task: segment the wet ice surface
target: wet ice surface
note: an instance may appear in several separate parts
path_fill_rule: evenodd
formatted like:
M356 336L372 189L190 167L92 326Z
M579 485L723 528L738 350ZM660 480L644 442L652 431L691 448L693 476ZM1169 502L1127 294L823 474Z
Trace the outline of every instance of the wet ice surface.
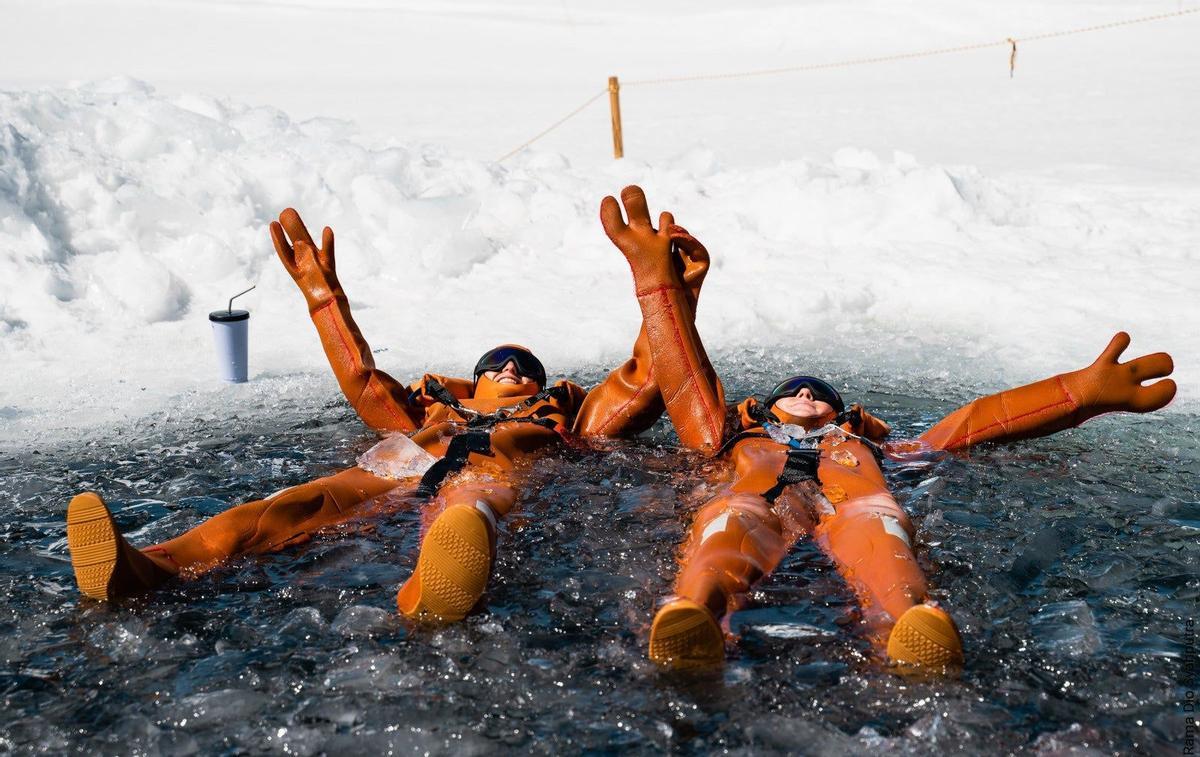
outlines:
M436 752L481 753L509 747L543 754L595 750L861 753L866 750L1063 753L1180 749L1185 618L1197 616L1200 465L1194 413L1107 417L1053 438L980 450L968 458L890 467L888 477L919 528L919 551L937 596L964 630L968 668L959 681L911 682L894 677L870 657L851 596L820 551L802 542L732 621L741 643L722 674L696 677L661 675L645 659L646 633L656 600L669 591L675 552L701 480L696 459L675 450L661 427L640 442L615 444L605 453L564 452L547 457L530 473L520 508L503 523L500 554L484 611L455 626L437 630L409 627L394 615L394 592L415 564L419 525L412 500L397 497L389 514L282 554L246 559L191 582L174 584L140 601L109 607L79 598L66 556L63 515L70 494L95 487L106 495L121 527L141 545L170 536L229 506L348 466L377 440L342 404L331 402L320 411L220 423L176 421L115 444L7 453L0 460L0 588L8 598L0 620L0 751L383 753ZM980 388L962 385L916 387L846 366L820 365L894 425L899 436L915 434ZM765 386L789 369L742 355L724 362L731 398Z

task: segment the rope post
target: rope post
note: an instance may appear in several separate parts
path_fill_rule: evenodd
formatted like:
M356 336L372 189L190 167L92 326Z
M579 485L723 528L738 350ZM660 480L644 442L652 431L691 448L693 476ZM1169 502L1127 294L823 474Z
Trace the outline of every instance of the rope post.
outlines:
M619 94L620 87L617 76L609 76L608 83L613 140L613 151L615 160L623 157L623 141Z

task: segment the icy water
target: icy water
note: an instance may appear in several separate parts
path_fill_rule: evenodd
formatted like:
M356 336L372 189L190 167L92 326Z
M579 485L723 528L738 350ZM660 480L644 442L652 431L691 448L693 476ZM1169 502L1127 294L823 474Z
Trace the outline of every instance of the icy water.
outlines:
M484 611L443 630L407 626L394 613L394 591L416 562L418 519L414 501L398 496L386 515L282 554L251 558L114 608L79 597L65 547L64 508L73 492L95 488L107 496L120 525L138 545L160 541L231 505L346 467L377 438L333 397L324 408L233 421L174 421L104 444L8 452L0 460L0 587L7 596L0 622L0 752L339 754L677 752L862 754L866 751L1079 754L1123 752L1178 754L1184 749L1184 696L1196 687L1195 667L1185 667L1200 598L1200 450L1196 415L1110 416L1055 437L887 471L897 495L919 526L919 553L937 597L953 612L964 634L968 664L961 680L916 682L895 677L872 658L860 632L855 602L826 558L803 542L732 620L741 644L721 674L662 675L645 658L647 630L656 600L669 592L677 550L705 465L671 446L671 432L660 427L642 441L547 455L530 471L520 509L503 524L500 555ZM917 387L876 376L849 373L848 392L892 422L899 438L917 433L979 389L962 385ZM785 369L745 356L722 366L733 398L763 387Z

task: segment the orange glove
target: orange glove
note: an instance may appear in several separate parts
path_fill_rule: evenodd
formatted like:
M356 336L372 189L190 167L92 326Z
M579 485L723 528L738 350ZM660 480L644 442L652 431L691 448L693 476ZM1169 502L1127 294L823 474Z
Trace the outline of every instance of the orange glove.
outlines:
M285 268L301 290L312 312L329 303L342 290L335 274L334 247L334 234L330 227L323 228L322 246L318 249L296 210L288 207L280 214L279 221L270 223L270 234L277 253ZM294 248L288 241L288 236L295 242Z
M410 432L419 426L424 414L423 408L410 406L408 390L383 371L376 369L370 348L351 315L348 300L335 274L333 231L327 226L323 231L322 246L318 250L297 211L289 208L281 212L279 222L271 222L270 234L279 258L302 292L332 369L345 396L365 423L374 428Z
M636 291L652 356L654 376L680 439L687 446L709 452L719 449L723 435L725 414L723 392L705 352L694 324L694 300L685 289L681 274L688 275L698 288L707 270L708 254L701 244L680 228L673 232L673 216L667 212L660 214L660 229L652 228L645 195L639 187L629 186L622 191L622 199L629 222L625 222L615 198L605 197L601 205L601 220L608 237L624 254L633 272ZM678 258L671 250L678 246Z
M652 228L646 198L640 187L630 185L621 191L622 200L629 218L629 224L625 223L616 200L610 196L603 198L600 211L601 220L606 233L615 246L624 254L632 269L636 286L639 292L657 287L681 288L681 282L675 269L670 228L675 223L672 214L668 212L660 213L660 229Z
M1117 332L1100 356L1087 368L1066 374L1062 378L1072 396L1084 412L1079 422L1106 412L1123 411L1143 413L1161 409L1173 399L1177 389L1175 382L1169 378L1144 387L1142 382L1167 376L1173 371L1173 360L1167 353L1162 352L1140 357L1123 364L1117 361L1130 344L1130 336L1125 332Z
M1047 435L1074 426L1103 413L1117 411L1148 412L1163 408L1175 395L1176 383L1168 378L1143 387L1142 382L1169 375L1173 369L1172 359L1165 353L1156 353L1121 364L1117 360L1131 342L1128 333L1118 332L1100 356L1088 367L977 400L951 414L921 436L921 440L938 449L955 450L985 442L1010 441Z

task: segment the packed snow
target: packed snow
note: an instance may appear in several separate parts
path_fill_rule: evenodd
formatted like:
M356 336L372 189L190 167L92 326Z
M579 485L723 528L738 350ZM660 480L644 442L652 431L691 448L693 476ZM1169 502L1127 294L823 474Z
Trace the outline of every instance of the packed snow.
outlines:
M873 1L854 13L836 3L727 8L717 3L607 4L604 10L547 2L482 9L468 4L179 2L98 7L79 2L1 3L13 36L0 50L0 390L1 441L22 445L99 432L155 414L245 413L290 398L331 398L337 393L300 295L273 253L266 226L284 207L296 207L312 229L335 228L339 274L379 365L404 381L430 370L464 374L481 351L501 341L527 343L560 375L614 364L630 346L639 318L627 267L597 223L599 200L633 182L709 246L714 262L700 305L699 327L711 352L739 357L765 347L816 360L850 354L873 370L992 390L1087 364L1119 328L1135 337L1129 355L1172 351L1185 409L1199 398L1196 284L1200 279L1200 150L1194 142L1200 80L1199 15L1022 46L1012 80L1003 47L906 63L750 79L626 88L626 159L608 158L607 106L601 101L533 147L498 165L494 159L597 91L610 73L635 79L794 65L1000 38L1178 10L1177 2L973 6L941 2L922 12ZM243 387L218 382L207 315L249 285L251 382Z

